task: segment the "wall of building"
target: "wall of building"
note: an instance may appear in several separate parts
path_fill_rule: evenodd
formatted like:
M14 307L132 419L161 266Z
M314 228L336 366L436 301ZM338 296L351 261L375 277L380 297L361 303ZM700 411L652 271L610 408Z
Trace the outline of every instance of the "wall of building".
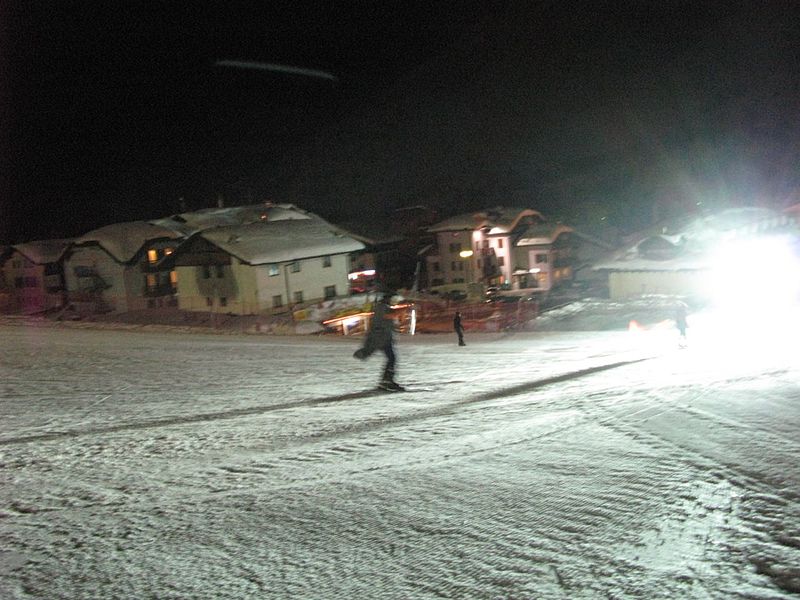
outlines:
M70 301L88 302L91 295L86 289L91 283L90 279L77 276L75 271L76 267L93 270L108 287L98 293L109 310L120 312L129 310L128 290L132 284L132 274L126 274L126 267L116 261L98 245L73 248L66 260L64 269L65 283Z
M439 290L460 289L465 290L471 274L476 277L474 258L466 259L460 256L460 251L472 250L472 231L449 231L437 233L436 238L438 254L428 257L428 271L431 288ZM435 264L440 265L436 271Z
M49 294L47 290L49 277L45 272L45 266L34 263L15 250L3 265L3 275L7 285L8 297L5 310L31 314L59 306L61 299L60 294Z
M349 255L345 254L330 255L330 266L324 266L324 256L298 261L301 269L295 273L292 268L292 263L282 263L278 265L278 275L273 275L269 265L260 265L256 271L258 294L261 310L272 310L279 307L274 306L274 297L279 295L283 306L318 301L325 298L325 287L334 286L336 295L343 296L349 294L349 288L347 276L349 271ZM302 292L302 301L297 302L295 296L297 292Z
M695 296L701 293L704 279L708 276L702 271L614 271L609 273L609 295L612 300L622 300L648 294L658 294L684 296Z
M326 267L323 256L297 261L300 271L294 271L291 263L251 266L233 258L230 265L210 266L208 273L203 266L177 266L178 306L182 310L216 312L238 314L256 314L264 312L282 312L292 305L318 301L324 299L326 286L334 286L336 296L348 295L349 256L345 254L330 255L330 266ZM298 292L302 293L302 299L295 298ZM279 306L274 300L279 295Z

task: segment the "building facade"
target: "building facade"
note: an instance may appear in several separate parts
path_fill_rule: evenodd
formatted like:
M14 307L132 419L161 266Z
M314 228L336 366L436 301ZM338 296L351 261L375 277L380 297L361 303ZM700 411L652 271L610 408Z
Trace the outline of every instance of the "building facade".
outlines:
M571 279L574 244L571 228L564 225L547 223L539 212L531 209L498 207L494 209L455 216L431 227L430 231L436 235L435 245L425 257L429 286L432 291L446 292L456 290L474 294L486 287L494 286L516 291L548 291L559 282Z
M178 246L182 238L179 233L163 227L144 222L129 222L106 226L88 233L75 240L66 255L64 272L69 303L80 311L93 312L121 312L176 305L175 294L177 290L176 276L169 268L165 268L163 258L170 255Z
M174 266L178 290L178 307L183 310L243 314L280 313L306 304L349 294L350 253L363 249L365 245L308 212L305 219L275 220L238 226L217 228L197 234L184 244L170 261Z
M65 288L63 266L63 259L71 240L43 240L19 244L10 247L5 251L2 263L2 298L0 298L0 309L6 312L16 312L26 314L32 314L46 311L61 307L65 302Z

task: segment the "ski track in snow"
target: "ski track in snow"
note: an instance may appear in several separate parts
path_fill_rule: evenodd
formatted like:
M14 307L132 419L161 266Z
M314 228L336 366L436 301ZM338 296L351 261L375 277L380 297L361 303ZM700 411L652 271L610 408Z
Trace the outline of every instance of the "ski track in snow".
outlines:
M789 598L800 591L799 371L790 358L757 353L745 357L700 347L678 352L669 336L636 337L623 333L473 335L458 349L449 335L400 339L399 379L424 390L386 395L367 389L380 371L380 358L361 363L350 358L356 339L230 337L10 327L0 327L3 425L0 431L0 596L11 598L244 598Z

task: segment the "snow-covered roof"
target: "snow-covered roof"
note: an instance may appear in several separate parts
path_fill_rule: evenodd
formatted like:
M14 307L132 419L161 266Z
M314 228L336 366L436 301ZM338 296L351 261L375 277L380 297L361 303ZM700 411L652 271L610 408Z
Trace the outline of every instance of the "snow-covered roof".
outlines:
M144 221L134 221L108 225L91 231L76 239L74 243L76 246L98 244L116 260L121 263L126 263L133 259L143 246L149 242L160 239L177 239L184 236L175 230Z
M309 214L309 218L278 221L267 221L235 226L210 229L199 234L202 238L246 263L254 265L292 261L305 258L353 252L364 248L364 244L320 218Z
M765 233L784 224L780 214L765 208L747 207L727 210L714 214L702 216L689 222L678 232L671 235L649 235L640 239L634 244L612 254L607 259L596 264L593 270L657 271L696 270L709 268L710 256L717 243L735 236ZM665 260L648 259L642 249L652 245L653 241L660 241L665 244L672 244L675 248L674 256Z
M265 221L276 221L311 218L308 213L291 204L260 203L251 205L202 209L195 211L183 213L149 222L178 232L187 237L198 232L217 227L234 226Z
M570 227L562 224L539 223L528 226L520 235L516 245L519 246L550 244L560 235L564 233L570 233L574 230Z
M428 231L433 233L450 231L473 230L486 227L490 228L490 234L500 234L507 233L513 230L521 218L525 216L534 216L542 220L542 214L532 209L513 207L497 207L490 209L457 215L444 220L429 227Z
M35 264L45 264L58 262L63 256L72 241L71 239L53 239L51 240L44 240L34 241L13 245L13 249Z

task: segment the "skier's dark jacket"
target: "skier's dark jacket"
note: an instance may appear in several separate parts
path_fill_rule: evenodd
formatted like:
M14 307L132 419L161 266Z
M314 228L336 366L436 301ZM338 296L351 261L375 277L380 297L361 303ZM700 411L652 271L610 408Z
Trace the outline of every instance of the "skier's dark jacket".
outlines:
M364 343L363 349L367 356L393 343L393 332L395 325L394 320L389 316L392 312L388 302L384 299L379 300L373 307L374 312L370 328Z

